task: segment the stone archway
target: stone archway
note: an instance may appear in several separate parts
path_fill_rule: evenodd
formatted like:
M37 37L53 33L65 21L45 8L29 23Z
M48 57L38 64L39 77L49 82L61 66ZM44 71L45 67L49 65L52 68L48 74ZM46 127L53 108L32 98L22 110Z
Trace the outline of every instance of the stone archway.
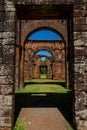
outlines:
M44 27L44 29L47 28L47 29L55 31L55 32L60 34L65 44L66 49L68 44L67 30L67 26L66 21L65 19L65 23L64 26L61 22L60 20L60 22L57 20L45 20L43 23L43 20L30 20L29 22L28 20L26 24L23 20L22 26L21 24L22 28L21 26L22 30L21 28L21 38L20 36L21 40L21 46L24 48L25 43L26 43L27 37L37 30L43 29ZM23 70L24 70L23 68L24 64L23 66L24 60L24 49L23 50L22 48L22 53L20 65L20 87L23 87L23 77L24 79L23 72L24 74ZM29 31L28 29L29 27ZM65 53L67 53L66 51ZM67 59L67 56L66 57ZM67 71L68 73L68 70Z
M62 80L66 80L65 63L66 57L65 59L66 55L65 57L65 50L66 52L64 43L61 39L61 41L30 41L26 40L28 41L25 44L25 53L24 68L24 75L25 73L24 79L28 80L37 77L35 78L39 78L40 77L39 66L44 66L48 66L49 62L47 64L47 60L45 64L45 65L42 64L41 60L36 58L38 60L35 60L36 55L36 51L37 52L40 50L45 50L49 51L52 55L52 59L51 57L50 62L51 62L48 69L52 69L52 73L51 76L47 76L53 78L53 79ZM37 64L38 61L38 66ZM34 69L35 71L32 70ZM30 77L29 75L30 73Z
M26 10L24 10L24 9L30 5L30 6L34 4L40 7L40 6L44 5L45 14L43 16L43 10L41 7L40 11L41 11L40 15L42 19L53 18L51 19L68 18L69 16L68 23L68 28L69 28L68 32L70 45L69 48L69 53L68 60L72 59L71 60L69 67L70 73L73 72L72 75L69 75L69 79L70 77L74 83L71 82L74 89L74 98L75 100L73 101L75 113L74 117L75 117L78 130L82 130L87 128L87 121L86 117L87 109L86 111L87 89L87 61L87 54L86 47L87 37L86 32L87 34L86 22L86 18L87 14L86 9L87 11L86 1L82 0L82 1L73 0L69 1L63 0L59 1L55 1L49 0L44 2L44 0L40 1L36 1L28 0L30 1L22 0L18 0L14 2L14 0L0 0L1 7L0 8L1 19L0 26L0 65L1 69L0 78L0 104L1 108L0 119L0 129L12 130L13 125L14 107L14 93L15 75L14 71L15 67L15 28L14 30L15 24L15 17L16 11L14 10L17 10L17 15L20 15L18 24L20 25L16 27L18 30L17 35L20 34L21 30L19 29L18 28L21 24L20 24L22 19L24 18L24 13L26 18L25 22L28 18L26 16ZM39 17L39 12L37 15L33 15L32 11L34 10L30 11L28 17L30 18L32 15L32 19ZM52 14L51 16L51 14L47 5L56 5L57 7L56 9L52 8ZM23 8L20 9L23 11L18 11L17 7L13 5L17 5L20 7L22 6ZM19 47L21 42L20 38L16 38ZM71 35L72 33L72 27L73 29L73 35ZM54 13L56 15L52 16ZM73 26L72 23L72 19L73 21ZM74 43L73 45L73 41L74 39ZM25 5L25 8L23 6Z
M27 37L29 37L29 35L30 35L36 31L36 30L47 29L51 30L61 35L63 40L65 40L66 46L68 41L67 38L67 27L65 23L65 25L61 24L63 23L57 20L31 20L24 25L23 26L21 38L22 43L23 45L26 41Z

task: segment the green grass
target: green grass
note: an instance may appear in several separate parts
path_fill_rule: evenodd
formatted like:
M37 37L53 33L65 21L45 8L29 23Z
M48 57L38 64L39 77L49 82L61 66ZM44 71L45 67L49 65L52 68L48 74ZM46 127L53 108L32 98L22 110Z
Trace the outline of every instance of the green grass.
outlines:
M32 84L30 85L26 85L24 89L18 90L16 91L19 93L23 93L21 92L28 93L34 93L32 92L39 93L37 92L41 93L45 93L46 92L47 93L48 92L52 93L50 92L55 93L53 92L58 93L66 93L70 91L66 89L59 85L49 84L40 85L42 84Z
M50 97L48 96L50 96L56 99L57 97L57 101L60 102L66 102L71 100L72 96L71 97L71 92L70 90L65 88L66 83L67 82L63 81L48 79L34 79L32 80L28 80L23 83L25 84L24 88L16 91L16 95L19 94L25 94L26 96L30 95L31 96L43 96L41 97L46 96ZM27 94L29 95L26 95Z
M19 116L13 129L14 130L26 130L26 122Z
M15 91L17 92L15 93L67 93L71 91L67 89L62 86L62 83L65 83L65 81L61 81L48 79L43 79L45 80L41 79L32 79L34 80L30 80L23 82L25 83L25 87L23 89Z
M67 130L74 130L74 128L71 128L73 127L69 124L70 123L66 121L65 126Z

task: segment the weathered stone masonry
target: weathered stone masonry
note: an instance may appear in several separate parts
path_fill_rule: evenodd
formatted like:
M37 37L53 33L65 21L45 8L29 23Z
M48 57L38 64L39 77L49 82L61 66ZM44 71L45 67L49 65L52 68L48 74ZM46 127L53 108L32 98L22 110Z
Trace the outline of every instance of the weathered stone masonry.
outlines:
M5 0L0 0L0 130L8 130L12 129L13 125L14 115L14 93L15 75L14 71L15 65L15 33L15 10L14 5L12 1Z
M86 130L87 128L87 17L86 19L87 11L87 0L42 0L38 1L34 0L0 0L0 130L11 130L13 125L14 109L14 88L15 80L14 82L15 75L14 71L15 67L15 57L14 59L15 53L15 27L16 29L15 22L15 15L16 9L14 5L22 5L41 4L45 5L49 4L64 5L66 6L66 11L70 4L73 8L72 13L72 19L70 23L69 21L68 27L70 24L72 25L68 32L69 38L68 36L69 50L70 50L69 55L69 78L70 84L73 83L73 86L75 95L74 108L76 125L78 130ZM69 32L73 29L73 35ZM47 16L45 15L44 19ZM34 16L35 18L36 20L36 16ZM61 16L64 17L65 15ZM72 23L73 20L73 25Z
M60 40L62 41L29 41L27 40L25 44L25 56L24 60L25 58L24 63L24 80L27 80L35 78L40 78L40 72L39 67L41 66L41 62L39 58L39 62L38 59L35 59L36 52L38 52L40 50L45 50L49 51L52 55L52 59L50 61L50 66L49 63L49 62L44 65L49 66L48 69L46 70L50 69L49 73L51 74L48 78L61 80L65 80L65 54L65 45L64 41Z

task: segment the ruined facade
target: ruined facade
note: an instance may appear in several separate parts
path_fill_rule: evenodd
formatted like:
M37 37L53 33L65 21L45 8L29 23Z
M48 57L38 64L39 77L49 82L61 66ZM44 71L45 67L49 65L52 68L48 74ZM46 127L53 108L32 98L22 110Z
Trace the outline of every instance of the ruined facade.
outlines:
M67 55L68 67L68 81L68 85L72 87L75 96L74 97L73 103L74 109L74 122L75 120L77 126L77 130L86 130L87 128L87 17L86 19L87 13L87 0L0 0L0 130L10 130L13 128L14 110L14 96L15 84L18 88L19 82L21 88L23 85L23 80L24 78L22 74L24 73L23 67L24 59L24 49L25 51L24 45L26 41L27 36L37 29L44 28L50 28L61 34L66 44L66 47L68 51ZM18 78L16 80L15 78L18 74ZM16 64L15 66L15 62L16 60ZM54 21L57 20L59 21ZM15 71L16 68L16 73Z
M39 55L34 57L34 61L30 63L29 61L25 61L24 70L24 80L35 79L40 79L42 75L41 72L41 67L46 67L47 70L46 75L45 77L51 79L52 79L52 67L51 69L52 58L50 57L46 57L46 61L42 61L41 59L42 57L43 56Z
M40 78L40 66L46 66L47 68L47 78L62 80L65 80L65 45L63 41L27 41L25 44L25 52L24 67L24 80L27 80L35 78ZM47 59L46 57L46 62L42 63L40 55L39 57L35 55L37 51L39 51L40 50L46 50L51 52L52 53L52 57Z

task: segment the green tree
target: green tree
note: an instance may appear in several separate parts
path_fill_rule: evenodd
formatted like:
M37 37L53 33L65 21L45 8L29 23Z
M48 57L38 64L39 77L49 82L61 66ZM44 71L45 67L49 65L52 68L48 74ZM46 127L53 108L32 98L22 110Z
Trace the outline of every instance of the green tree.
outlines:
M47 72L47 68L45 67L41 67L41 74L46 74Z

